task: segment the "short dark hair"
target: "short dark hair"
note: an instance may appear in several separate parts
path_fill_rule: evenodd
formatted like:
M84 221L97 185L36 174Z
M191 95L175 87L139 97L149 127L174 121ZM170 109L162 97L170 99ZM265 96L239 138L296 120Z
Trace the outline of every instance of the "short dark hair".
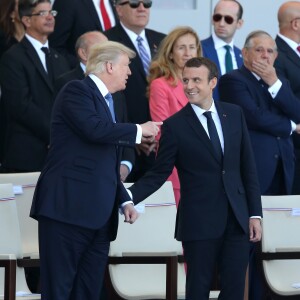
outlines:
M218 71L217 67L215 63L209 59L204 57L195 57L190 59L185 63L185 64L184 68L198 68L202 66L204 66L209 70L208 81L212 80L214 78L218 78Z
M38 4L43 3L50 3L51 5L51 1L49 0L19 0L19 3L18 7L20 19L22 19L23 16L27 16L31 15L34 9Z

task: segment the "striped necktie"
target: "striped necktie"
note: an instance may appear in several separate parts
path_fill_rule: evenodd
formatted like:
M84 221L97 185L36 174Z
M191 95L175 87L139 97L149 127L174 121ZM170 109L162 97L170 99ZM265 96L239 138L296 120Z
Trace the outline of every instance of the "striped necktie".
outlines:
M111 27L111 22L108 15L104 2L106 0L100 0L100 12L102 16L104 25L104 27L103 31L110 29L112 26Z
M105 98L108 102L108 106L112 117L114 123L116 123L114 108L113 99L112 95L109 92L105 97Z
M140 36L137 37L138 48L140 56L141 59L143 64L144 70L146 75L148 75L150 62L150 58L142 42L143 40L144 39Z

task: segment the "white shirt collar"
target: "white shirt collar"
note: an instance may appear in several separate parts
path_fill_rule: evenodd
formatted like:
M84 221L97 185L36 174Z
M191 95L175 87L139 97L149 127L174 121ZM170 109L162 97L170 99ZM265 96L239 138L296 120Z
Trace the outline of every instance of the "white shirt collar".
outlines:
M299 51L298 53L297 47L299 46L296 42L285 36L279 33L278 32L278 36L286 42L297 54L298 55L299 55Z
M193 109L197 115L198 116L203 115L203 113L207 111L207 110L205 110L198 106L194 104L191 104L191 105ZM214 101L213 101L211 106L208 110L209 111L213 112L211 113L216 113L217 115L217 111Z
M212 34L212 38L214 42L214 45L216 50L222 48L226 45L229 45L233 51L234 48L234 42L232 38L232 41L229 43L227 43L218 37L217 36L213 30Z
M92 74L87 75L91 78L96 85L103 97L105 97L109 92L107 88L101 79L97 77L97 76L93 74Z
M48 40L47 40L45 44L43 44L39 41L26 33L25 35L27 39L28 39L35 49L36 51L40 51L42 47L48 47L49 49Z

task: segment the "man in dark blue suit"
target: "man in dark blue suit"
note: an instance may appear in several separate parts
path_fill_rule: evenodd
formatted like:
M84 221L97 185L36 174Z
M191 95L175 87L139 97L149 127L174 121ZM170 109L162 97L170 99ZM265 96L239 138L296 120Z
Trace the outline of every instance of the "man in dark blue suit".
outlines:
M278 48L278 56L274 65L278 74L280 74L287 78L295 95L300 102L300 82L299 78L300 70L300 32L299 28L300 24L300 1L289 1L284 3L283 3L279 9L278 14L279 32L275 40ZM300 191L300 136L294 133L293 136L294 150L296 162L295 165L295 173L292 194L299 195Z
M146 93L147 85L148 87L147 76L143 63L137 40L138 36L142 38L142 44L150 60L155 54L161 41L165 36L165 34L146 28L149 21L152 0L134 1L117 0L115 6L120 22L120 23L104 33L110 40L119 42L130 48L136 52L136 56L132 61L130 66L132 71L132 75L128 80L126 88L124 92L126 100L129 121L135 123L142 123L151 120L148 99ZM151 147L151 145L145 148L140 146L137 152L135 165L128 177L128 181L135 181L139 178L153 165L155 158L155 153L151 152L149 156L148 151ZM147 146L144 142L143 146Z
M103 32L118 23L118 18L117 18L113 0L55 0L53 6L54 9L58 11L57 21L53 34L49 37L50 45L64 55L68 60L71 66L74 67L77 63L76 54L74 50L76 41L81 35L89 31L93 31L95 30Z
M260 219L262 215L259 187L253 154L247 128L242 111L238 106L221 102L213 102L212 92L216 85L218 74L216 65L208 58L191 58L186 64L183 71L183 82L186 95L189 99L189 103L180 111L164 121L157 158L154 167L129 189L135 204L141 201L160 187L172 172L174 165L178 171L181 189L181 197L178 208L175 233L175 238L183 243L185 259L187 264L186 299L193 300L208 300L210 289L216 264L221 276L221 290L220 299L229 300L242 300L244 295L245 276L248 262L249 248L249 239L253 242L259 241L261 237ZM211 114L210 123L206 114ZM209 126L215 124L215 131Z
M150 122L140 125L116 122L110 93L125 89L127 79L130 74L129 59L134 57L134 52L121 44L113 42L104 42L91 49L86 71L88 75L84 80L71 82L64 87L57 97L53 111L49 154L36 187L30 215L39 221L39 239L41 266L41 284L42 300L80 300L84 299L99 300L108 254L110 240L115 239L118 225L118 208L122 207L126 222L133 223L138 216L120 179L119 170L120 163L119 152L123 146L132 147L143 139L153 139L159 130L156 123Z
M79 37L76 43L75 48L79 61L77 66L74 69L59 76L55 82L55 87L58 92L66 83L72 80L80 79L84 79L89 51L93 45L107 41L107 37L102 33L98 31L92 31L84 34ZM133 166L134 165L135 157L134 149L132 148L124 147L121 152L121 160L120 171L121 181L125 181ZM119 122L124 123L128 123L126 100L123 92L119 91L112 94L114 101L114 105L115 113Z
M212 17L212 22L214 29L211 36L201 42L203 51L203 56L208 58L215 62L218 68L219 76L220 76L233 69L239 68L243 63L241 51L239 48L234 45L234 35L237 29L241 28L243 24L242 14L243 16L243 9L240 3L234 0L226 1L222 0L217 3L214 9L214 13ZM219 100L218 84L213 93L214 100ZM229 61L226 65L226 56L228 57Z
M269 34L263 31L256 31L249 34L245 42L243 50L244 66L221 77L219 87L221 100L239 105L243 108L253 148L259 178L261 195L278 195L291 194L294 172L294 157L293 146L291 135L294 131L300 134L300 102L294 95L287 80L277 76L275 69L273 65L277 55L277 50L275 42ZM266 299L262 294L264 290L260 286L262 281L256 282L261 277L251 269L256 267L254 257L250 262L250 266L249 299L254 300Z

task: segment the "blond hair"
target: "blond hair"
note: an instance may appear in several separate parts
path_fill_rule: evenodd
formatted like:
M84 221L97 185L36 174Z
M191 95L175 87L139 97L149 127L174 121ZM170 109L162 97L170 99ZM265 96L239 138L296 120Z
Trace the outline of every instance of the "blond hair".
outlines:
M93 73L103 73L106 69L106 62L117 62L119 58L122 54L127 54L130 60L136 56L134 51L120 43L111 41L106 41L104 42L98 43L92 46L89 52L86 68L86 75Z

